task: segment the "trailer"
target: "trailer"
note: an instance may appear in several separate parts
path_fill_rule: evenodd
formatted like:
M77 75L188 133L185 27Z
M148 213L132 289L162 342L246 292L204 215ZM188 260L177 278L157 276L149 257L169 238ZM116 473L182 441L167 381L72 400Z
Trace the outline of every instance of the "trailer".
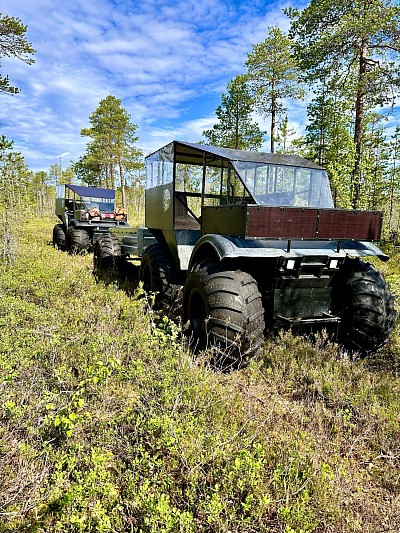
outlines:
M55 213L61 222L53 227L53 245L59 249L67 251L72 254L80 253L90 250L99 236L109 232L110 228L117 227L129 227L125 210L115 206L115 191L110 189L91 187L69 184L64 184L56 186L56 200Z

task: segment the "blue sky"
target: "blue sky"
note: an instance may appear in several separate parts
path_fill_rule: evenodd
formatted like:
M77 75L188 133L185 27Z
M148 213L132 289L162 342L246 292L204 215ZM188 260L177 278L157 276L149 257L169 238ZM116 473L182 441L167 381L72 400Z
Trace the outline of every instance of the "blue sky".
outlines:
M18 0L2 0L0 9L3 14L18 17L28 26L27 38L36 50L35 64L29 66L18 60L2 59L2 75L9 74L10 81L23 90L17 95L0 95L0 133L15 141L14 148L22 153L31 170L48 170L51 164L62 162L63 168L84 154L88 138L80 137L80 129L89 125L88 117L98 106L100 100L111 94L122 100L122 105L130 114L133 122L138 124L139 145L146 155L174 139L196 142L201 139L202 131L215 123L214 112L229 81L244 70L244 62L253 45L267 38L268 27L276 25L287 31L290 24L282 9L289 5L304 7L303 0L127 0ZM304 131L306 102L288 102L289 125L300 134ZM268 129L268 125L258 116L262 129Z
M28 26L27 38L36 50L35 64L29 66L18 60L3 59L2 75L9 74L11 82L22 89L16 96L0 95L0 132L15 141L14 148L22 153L31 170L45 170L62 158L63 168L72 160L77 160L84 152L88 138L80 137L80 129L89 125L88 118L102 99L111 94L122 100L122 105L131 115L132 121L138 124L139 145L146 154L175 139L195 142L201 138L202 131L216 123L213 114L230 79L244 71L244 62L254 43L266 39L268 27L278 24L284 29L288 29L288 21L281 10L287 3L258 0L95 0L67 0L63 2L51 0L2 0L0 9L3 14L18 17ZM291 122L299 127L304 105L291 111Z

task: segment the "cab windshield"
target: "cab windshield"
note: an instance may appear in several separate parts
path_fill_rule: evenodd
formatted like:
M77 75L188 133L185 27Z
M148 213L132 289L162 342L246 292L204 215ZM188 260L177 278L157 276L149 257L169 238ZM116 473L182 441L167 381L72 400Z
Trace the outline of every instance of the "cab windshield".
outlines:
M100 198L92 197L88 197L82 196L82 204L81 208L88 210L92 209L96 209L103 213L113 213L114 211L115 203L114 199Z
M256 202L260 204L272 206L284 206L330 208L334 207L327 174L324 170L299 167L283 166L234 160L233 164L237 173Z

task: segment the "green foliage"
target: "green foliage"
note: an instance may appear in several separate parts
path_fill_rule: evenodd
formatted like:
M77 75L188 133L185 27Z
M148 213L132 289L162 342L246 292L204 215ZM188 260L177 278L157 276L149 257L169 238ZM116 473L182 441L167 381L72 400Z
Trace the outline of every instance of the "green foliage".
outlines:
M13 141L8 141L4 135L0 137L0 254L1 258L11 264L16 259L18 252L18 239L17 224L24 216L28 211L29 201L28 190L26 186L29 174L28 170L20 153L12 151Z
M276 119L286 111L283 102L285 98L300 99L304 98L304 91L300 82L300 71L291 50L291 39L276 26L268 28L268 37L261 43L253 45L253 50L248 56L245 64L248 71L248 78L252 95L255 101L256 106L263 115L271 117L271 152L274 152L276 132Z
M321 0L313 0L302 10L291 8L284 10L291 20L290 36L294 38L295 52L301 63L301 67L315 79L322 80L331 80L337 87L343 79L348 87L353 80L356 89L359 82L363 82L365 94L372 105L386 102L389 97L391 89L397 84L395 66L392 62L399 50L398 45L400 33L399 21L400 10L396 2L390 1L374 0L367 2L360 0L345 4L339 0L328 2ZM355 78L350 78L352 64L362 66L364 60L366 67L364 80L359 80L360 71L354 71Z
M53 185L66 184L72 184L76 182L76 177L75 168L78 164L73 162L65 168L62 167L62 162L60 156L60 162L55 164L51 164L48 171L48 177L47 179L51 181Z
M290 36L294 39L296 56L302 68L306 73L310 81L318 81L333 90L341 89L343 99L347 96L352 103L354 142L355 154L351 178L351 202L353 209L361 206L363 174L363 153L365 149L365 139L363 132L367 122L366 114L378 105L393 104L400 88L400 78L396 62L400 49L398 44L400 36L400 9L397 3L392 1L373 0L366 2L362 0L344 4L340 1L312 0L308 6L302 10L290 8L285 11L291 19Z
M399 198L400 200L400 126L397 126L395 131L388 143L389 153L389 158L388 165L389 169L387 178L388 186L388 201L386 204L386 218L389 236L394 243L397 243L400 225Z
M90 256L70 256L49 246L52 223L43 219L30 222L22 231L20 258L14 265L0 265L0 529L1 533L42 531L66 533L113 532L278 532L359 531L397 530L400 526L396 494L399 471L397 455L399 437L400 347L397 338L376 358L352 362L323 336L314 343L287 333L267 340L260 358L244 370L223 375L210 369L202 359L195 360L187 350L178 325L161 311L150 313L140 292L130 297L115 283L95 283ZM400 291L397 257L382 267L393 285L396 301Z
M134 146L138 139L136 132L138 126L130 121L130 116L125 109L121 107L121 100L111 95L100 101L98 108L88 117L92 127L81 129L81 135L91 137L92 141L88 144L86 152L75 165L74 170L83 181L89 185L115 188L116 175L119 175L119 181L122 197L123 207L127 206L125 194L125 172L130 173L143 167L141 150Z
M301 155L326 168L329 177L335 207L351 208L351 178L354 160L354 142L350 132L351 122L351 114L348 103L342 99L340 92L330 90L322 86L315 97L307 107L309 122L306 127L306 134L301 143Z
M389 158L388 147L385 137L384 126L381 124L383 116L375 113L369 116L370 129L364 133L364 150L362 158L362 177L360 185L361 191L359 204L360 208L364 208L372 210L377 210L383 204L388 192L388 185L386 179L388 172L388 162Z
M289 139L292 136L296 133L296 130L292 128L289 128L289 124L288 115L286 114L283 119L279 122L278 127L277 135L276 139L275 139L279 147L276 153L290 153L291 151Z
M5 57L17 58L28 64L32 64L34 60L31 56L36 52L26 38L27 26L22 24L21 19L4 15L0 12L0 58ZM19 92L18 88L10 85L9 77L0 75L0 93L7 93L14 94ZM2 65L0 62L0 68Z
M203 135L211 145L243 150L256 150L261 148L263 141L264 132L261 131L257 123L254 122L251 117L253 110L254 103L250 95L247 85L246 76L239 75L229 82L227 89L227 94L222 93L221 98L221 105L217 107L215 112L218 119L218 123L214 125L212 129L203 131Z

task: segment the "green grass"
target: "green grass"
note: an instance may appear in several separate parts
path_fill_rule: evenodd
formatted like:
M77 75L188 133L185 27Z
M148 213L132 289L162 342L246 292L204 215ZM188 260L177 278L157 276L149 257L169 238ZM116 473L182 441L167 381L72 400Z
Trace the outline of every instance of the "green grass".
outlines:
M146 311L144 299L128 295L115 284L95 283L90 255L72 257L49 246L52 224L46 220L34 220L28 225L19 243L20 257L12 267L3 266L0 275L0 532L283 532L287 533L400 531L399 451L400 389L399 385L400 349L397 333L391 344L373 358L353 362L323 338L313 344L304 339L286 334L266 341L260 357L245 370L224 374L212 371L203 360L194 360L180 335L179 327L168 319ZM398 256L385 265L378 263L393 286L397 300L400 295L400 275Z

